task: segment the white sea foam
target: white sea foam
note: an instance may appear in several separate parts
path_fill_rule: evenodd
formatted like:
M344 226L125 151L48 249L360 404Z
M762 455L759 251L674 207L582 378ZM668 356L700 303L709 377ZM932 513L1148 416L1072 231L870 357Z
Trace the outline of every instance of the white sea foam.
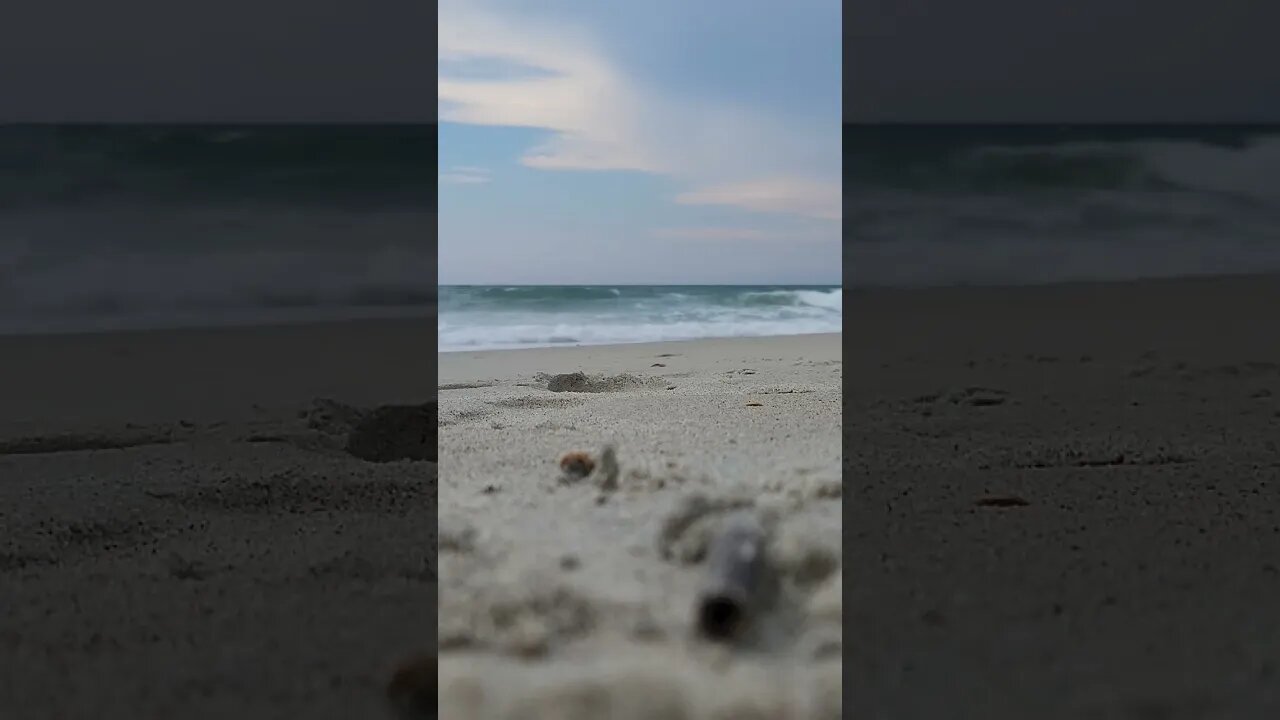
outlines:
M532 289L524 303L495 303L477 310L478 303L463 303L449 298L450 290L445 287L438 325L438 344L441 352L574 345L618 344L711 338L785 335L840 332L842 289L694 288L671 289L622 287L604 291L616 301L600 299L553 303L549 297L591 296L588 288ZM449 309L460 304L472 309Z

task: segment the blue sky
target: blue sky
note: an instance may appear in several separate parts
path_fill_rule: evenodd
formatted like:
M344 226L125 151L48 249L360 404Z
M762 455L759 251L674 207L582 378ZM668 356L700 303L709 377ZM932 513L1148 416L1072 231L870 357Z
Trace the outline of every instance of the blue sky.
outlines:
M642 3L567 0L442 0L439 7L439 277L441 284L732 283L838 283L840 279L841 11L837 0L660 0Z

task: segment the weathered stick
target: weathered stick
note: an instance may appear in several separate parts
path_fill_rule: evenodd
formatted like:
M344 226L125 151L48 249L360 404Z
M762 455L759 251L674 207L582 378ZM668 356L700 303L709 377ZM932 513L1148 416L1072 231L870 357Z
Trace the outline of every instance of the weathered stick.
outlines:
M765 557L765 532L752 512L740 512L726 518L718 535L711 541L708 553L706 581L697 601L697 624L702 633L713 640L730 640L738 636L751 621L761 603Z

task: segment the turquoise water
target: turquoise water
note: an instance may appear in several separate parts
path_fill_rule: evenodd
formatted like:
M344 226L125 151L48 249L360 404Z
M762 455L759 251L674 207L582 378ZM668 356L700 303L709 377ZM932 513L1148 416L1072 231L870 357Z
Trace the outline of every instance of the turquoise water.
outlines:
M842 289L832 286L444 286L440 288L438 330L439 350L448 351L643 342L706 338L840 332Z

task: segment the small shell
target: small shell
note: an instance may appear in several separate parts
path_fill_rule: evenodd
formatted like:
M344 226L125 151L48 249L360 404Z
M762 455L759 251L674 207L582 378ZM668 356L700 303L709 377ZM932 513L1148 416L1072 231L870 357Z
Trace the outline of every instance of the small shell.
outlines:
M583 478L590 474L594 469L595 463L589 453L582 451L572 451L563 455L560 460L560 469L567 475L577 478Z

